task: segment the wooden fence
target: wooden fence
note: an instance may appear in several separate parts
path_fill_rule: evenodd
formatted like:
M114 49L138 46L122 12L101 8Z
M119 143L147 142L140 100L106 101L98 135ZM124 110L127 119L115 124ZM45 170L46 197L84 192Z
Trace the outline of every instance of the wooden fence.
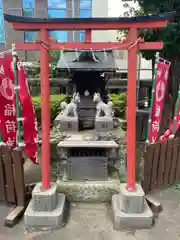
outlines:
M146 110L141 109L137 109L136 112L136 141L145 141L146 139L148 128L148 121L149 113L149 109L144 109Z
M12 203L16 204L20 206L24 206L25 202L25 188L24 179L23 162L22 151L19 149L14 149L13 151L9 150L6 146L1 146L0 149L0 200L4 200L10 203Z
M153 144L147 147L146 151L144 154L144 179L142 183L142 185L146 194L150 191L160 188L168 187L170 184L174 184L180 181L180 138L175 138L177 139L171 139L162 143L159 143Z
M24 160L22 154L22 150L17 148L18 149L11 150L9 149L5 146L0 146L0 200L15 205L15 207L12 212L8 215L5 221L5 225L12 227L16 222L16 221L19 217L24 211L26 203L26 195L24 179L24 170L23 166L24 164Z

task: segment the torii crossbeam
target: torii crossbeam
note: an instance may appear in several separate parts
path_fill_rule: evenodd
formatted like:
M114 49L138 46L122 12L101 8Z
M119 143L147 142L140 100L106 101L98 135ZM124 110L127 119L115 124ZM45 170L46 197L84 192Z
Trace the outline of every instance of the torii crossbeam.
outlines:
M137 62L137 52L140 50L159 50L163 48L163 44L160 42L144 42L144 40L138 40L137 31L139 29L156 29L165 27L172 16L172 14L166 14L154 16L143 16L128 18L63 18L44 19L36 18L30 18L15 16L4 14L4 19L10 23L15 30L22 31L40 31L40 40L33 43L28 43L16 44L16 50L40 50L40 63L41 93L42 105L41 109L42 121L42 168L42 187L44 190L50 188L50 93L49 70L49 59L48 50L89 50L116 49L128 50L128 77L127 100L127 187L128 191L135 191L135 181L136 147L136 84ZM50 40L48 32L50 30L85 30L86 34L85 41L84 43L76 43L72 42L66 43L57 43ZM128 29L128 36L126 40L118 43L103 42L93 43L91 37L91 31L94 30L121 30Z

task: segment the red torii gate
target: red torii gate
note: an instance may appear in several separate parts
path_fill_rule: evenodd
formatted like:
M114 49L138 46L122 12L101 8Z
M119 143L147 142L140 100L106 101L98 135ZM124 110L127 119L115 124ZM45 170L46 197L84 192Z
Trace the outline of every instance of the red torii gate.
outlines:
M41 94L42 106L41 110L42 120L42 181L42 188L45 190L50 188L50 94L49 71L49 59L48 50L90 50L115 49L128 50L128 77L127 100L127 188L130 192L135 190L135 182L136 138L136 84L137 62L137 52L140 50L159 50L163 48L163 44L160 42L144 42L144 40L138 40L137 33L137 29L154 29L166 27L168 20L171 16L168 14L153 16L147 16L127 18L87 18L83 19L79 18L63 18L48 19L30 18L15 16L4 14L4 19L10 23L12 23L13 29L21 31L40 31L40 40L33 43L26 43L16 44L16 50L20 51L23 50L36 50L40 51L40 62ZM57 43L50 40L48 32L50 30L85 30L85 43L79 43L71 42L67 43ZM128 29L128 36L126 40L122 42L103 42L93 43L91 37L91 30L118 30L120 29Z

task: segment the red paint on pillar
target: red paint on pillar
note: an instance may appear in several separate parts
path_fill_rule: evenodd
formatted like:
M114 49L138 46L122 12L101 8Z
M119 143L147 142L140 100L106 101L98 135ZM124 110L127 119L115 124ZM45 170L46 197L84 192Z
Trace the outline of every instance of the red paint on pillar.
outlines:
M42 150L41 163L42 183L42 188L45 190L50 188L50 93L49 72L49 55L48 51L45 46L41 45L40 46L40 71L41 91L41 115L42 123L41 121L42 133ZM44 29L40 31L40 40L46 42L48 42L48 30Z
M91 43L92 41L92 36L91 32L92 34L91 30L86 30L85 33L85 42L87 43Z
M136 45L128 51L128 78L127 99L127 110L126 114L127 124L127 136L126 134L127 140L126 138L127 144L126 142L127 150L127 190L130 191L134 191L135 189L135 177L136 155L136 86L137 64L137 45ZM131 28L130 30L129 28L129 33L128 37L129 41L134 41L134 43L137 39L137 29L135 28Z

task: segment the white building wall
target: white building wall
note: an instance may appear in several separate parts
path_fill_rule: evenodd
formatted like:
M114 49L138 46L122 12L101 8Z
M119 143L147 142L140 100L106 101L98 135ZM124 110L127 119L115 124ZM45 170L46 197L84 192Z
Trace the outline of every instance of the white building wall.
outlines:
M115 13L113 13L113 10L116 6L119 10L122 2L119 0L92 0L92 17L119 17L119 15L118 11ZM93 31L92 34L92 40L95 42L113 42L117 41L118 31L114 30L110 30L108 31ZM111 3L116 3L114 2L119 3L115 5Z
M92 0L92 17L108 17L108 0ZM92 31L92 41L95 42L102 42L106 41L106 42L110 41L107 39L109 39L107 31Z

